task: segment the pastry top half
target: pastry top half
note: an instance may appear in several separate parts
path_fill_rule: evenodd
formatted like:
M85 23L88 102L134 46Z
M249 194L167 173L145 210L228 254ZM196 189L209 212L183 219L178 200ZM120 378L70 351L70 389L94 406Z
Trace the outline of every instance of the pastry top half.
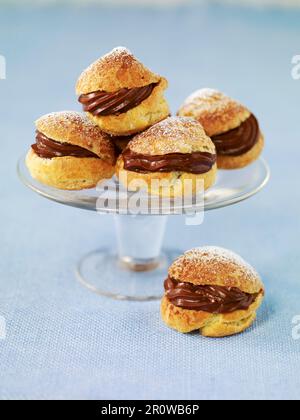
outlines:
M71 111L66 111L62 112L57 112L45 115L36 121L37 137L37 143L32 148L43 157L58 157L62 156L93 157L100 158L111 164L115 164L115 150L109 136L103 132L96 126L82 113Z
M182 154L191 154L197 152L209 153L210 154L215 155L216 152L215 147L210 138L206 135L202 126L196 121L190 118L180 117L170 117L153 126L139 135L135 136L128 146L131 152L138 154L154 156L155 155L162 155L179 153Z
M123 47L118 47L89 66L81 75L77 83L76 89L77 95L87 94L93 92L100 91L112 93L124 89L140 88L154 84L162 83L167 88L167 80L152 72L139 61L134 56L129 50Z
M230 251L217 247L205 247L193 249L187 252L182 256L177 259L169 269L169 277L177 282L190 283L196 286L218 286L228 288L235 288L247 294L258 294L264 292L264 286L258 273L246 262L238 255Z
M247 108L237 101L216 90L206 88L197 91L188 97L179 110L178 114L184 116L188 116L196 119L202 124L206 132L210 137L225 133L238 127L250 117L251 113Z

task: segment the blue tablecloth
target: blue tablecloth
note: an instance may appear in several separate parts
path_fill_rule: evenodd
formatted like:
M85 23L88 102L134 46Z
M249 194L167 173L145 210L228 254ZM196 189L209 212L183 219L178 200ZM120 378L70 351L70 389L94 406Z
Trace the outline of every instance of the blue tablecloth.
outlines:
M1 195L0 324L6 322L6 339L0 340L0 398L158 399L284 399L299 398L300 341L292 333L292 319L300 312L299 205L299 104L300 82L291 78L291 57L299 53L300 29L298 12L255 11L208 6L157 9L73 8L0 8L0 53L7 58L7 81L0 80L0 118L1 150L0 181ZM79 109L74 92L74 83L81 70L91 61L118 44L128 46L148 65L171 81L168 96L174 112L185 96L198 87L218 87L245 102L259 116L267 141L265 156L272 167L272 181L264 191L247 202L206 214L204 226L186 227L182 218L170 218L165 244L185 250L195 246L216 245L227 247L241 254L259 270L267 286L266 300L254 327L243 335L220 340L204 339L197 334L182 335L165 327L160 320L158 303L130 303L107 300L88 292L75 281L74 266L83 254L98 247L115 245L112 218L61 206L40 198L22 186L16 176L16 160L34 140L33 120L47 112L65 109Z

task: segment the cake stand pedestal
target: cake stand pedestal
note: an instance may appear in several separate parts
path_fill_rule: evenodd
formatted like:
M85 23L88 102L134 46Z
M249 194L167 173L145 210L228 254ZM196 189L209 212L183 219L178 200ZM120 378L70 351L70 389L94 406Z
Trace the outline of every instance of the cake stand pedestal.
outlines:
M146 192L130 193L121 186L116 178L101 184L95 189L80 191L64 191L45 186L32 178L25 164L25 156L18 162L18 174L22 182L33 191L46 198L65 205L114 215L118 247L114 250L102 249L88 254L79 261L76 270L77 277L81 283L90 290L100 295L120 300L146 301L160 299L163 293L163 280L167 275L168 267L181 252L169 249L161 251L168 215L185 215L187 225L200 225L203 220L204 211L216 209L235 204L247 199L259 192L268 182L270 173L267 163L261 158L245 169L230 171L219 171L216 184L204 194L200 194L189 200L173 200L166 202L156 197L150 197Z

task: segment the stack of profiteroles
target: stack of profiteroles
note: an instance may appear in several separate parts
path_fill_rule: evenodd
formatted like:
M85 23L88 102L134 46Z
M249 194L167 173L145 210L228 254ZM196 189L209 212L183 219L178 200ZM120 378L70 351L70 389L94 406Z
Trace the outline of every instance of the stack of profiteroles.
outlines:
M167 79L147 69L127 48L118 47L92 64L80 75L76 87L76 92L84 113L69 111L58 112L45 115L36 121L36 142L31 147L26 159L27 166L33 178L49 186L66 190L79 190L93 188L100 182L112 178L115 174L128 190L147 189L150 194L174 197L184 194L195 194L212 186L216 182L217 169L237 169L248 165L258 158L263 149L264 141L256 117L246 108L236 101L215 90L207 89L200 90L189 97L180 108L176 116L170 116L170 109L164 95L168 85Z

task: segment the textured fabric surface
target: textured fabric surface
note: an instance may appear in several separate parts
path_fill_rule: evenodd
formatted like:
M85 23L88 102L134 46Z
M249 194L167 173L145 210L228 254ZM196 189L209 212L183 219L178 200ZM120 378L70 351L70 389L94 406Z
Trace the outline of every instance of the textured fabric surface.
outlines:
M0 9L0 53L7 58L7 81L0 80L0 123L1 143L0 188L1 192L0 223L0 312L1 332L6 319L6 340L0 340L0 398L166 399L299 399L300 342L292 338L292 318L300 313L299 208L300 191L297 184L299 167L299 104L300 82L291 78L291 58L299 52L299 14L257 12L217 7L181 7L166 11L99 9ZM196 334L182 335L166 328L159 319L159 302L142 304L110 301L92 294L77 284L74 274L75 264L83 254L100 247L115 245L112 218L62 206L40 198L22 186L16 175L16 161L34 139L33 120L46 112L64 109L79 109L74 92L75 78L89 62L118 44L127 45L149 66L170 79L168 96L174 112L185 96L198 87L207 86L219 88L244 101L259 117L267 139L265 154L272 168L272 181L265 190L254 198L237 206L208 213L202 226L186 227L181 217L170 218L164 245L184 249L204 245L217 245L230 248L243 256L259 270L267 286L266 300L254 327L243 335L220 340L205 339Z

